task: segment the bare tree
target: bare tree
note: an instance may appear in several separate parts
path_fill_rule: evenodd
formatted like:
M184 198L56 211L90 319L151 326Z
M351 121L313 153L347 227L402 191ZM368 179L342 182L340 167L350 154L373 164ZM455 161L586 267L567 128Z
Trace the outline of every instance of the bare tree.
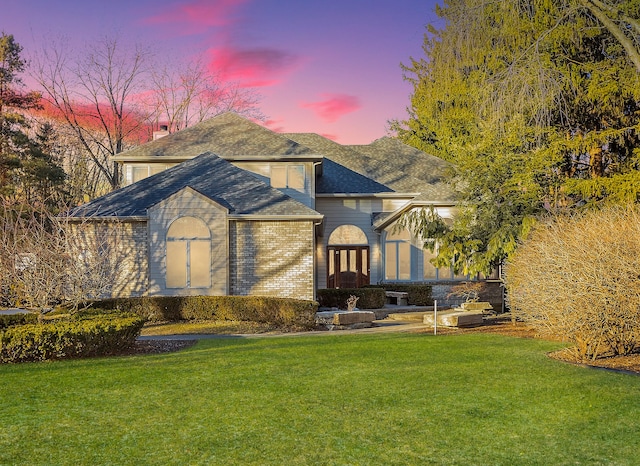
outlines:
M116 285L120 280L121 270L120 265L130 253L123 248L125 232L120 223L113 220L79 219L67 216L54 216L43 206L29 206L3 198L0 213L0 290L5 305L19 306L38 310L41 314L56 304L67 303L74 309L87 300L111 296Z
M120 165L112 161L113 156L148 140L153 129L166 124L171 132L177 131L223 112L232 110L257 119L265 119L257 106L259 97L254 90L241 87L237 84L223 81L200 61L189 62L181 61L158 66L150 49L141 46L125 47L117 39L103 38L83 51L74 51L63 41L48 41L49 45L32 59L31 73L42 89L45 105L50 114L44 117L63 121L68 129L66 138L72 137L76 142L68 142L67 167L77 169L81 179L90 180L84 192L91 198L121 186Z
M147 88L146 77L151 56L148 50L138 46L129 49L121 45L117 39L103 38L83 53L71 50L61 42L54 42L33 60L32 74L42 88L45 101L50 104L57 116L65 121L90 159L111 188L119 187L121 180L120 166L109 158L128 148L131 140L144 131L144 123L147 116L135 103L134 96Z
M538 225L530 236L519 248L507 265L506 282L512 312L519 318L535 327L539 333L561 338L575 343L574 354L578 360L593 359L607 355L628 354L640 343L640 282L637 277L640 266L640 212L636 207L605 209L571 217L561 217Z
M222 81L216 74L212 72L198 59L184 66L166 65L154 67L151 73L152 90L144 100L152 119L154 128L165 124L170 132L178 131L216 115L228 111L234 111L256 119L265 119L257 107L259 99L254 90L242 88L236 83Z

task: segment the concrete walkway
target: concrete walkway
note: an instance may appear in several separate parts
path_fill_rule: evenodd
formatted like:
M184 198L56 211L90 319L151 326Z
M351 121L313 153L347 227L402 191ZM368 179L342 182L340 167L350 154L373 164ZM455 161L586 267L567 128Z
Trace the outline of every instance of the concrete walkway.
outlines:
M380 320L382 321L374 321L374 326L369 328L340 330L325 330L301 332L279 333L255 334L233 334L229 335L211 334L188 334L166 335L142 336L138 337L138 340L192 340L207 339L258 338L287 337L333 335L370 334L412 332L429 329L431 328L420 322L414 322L392 321Z

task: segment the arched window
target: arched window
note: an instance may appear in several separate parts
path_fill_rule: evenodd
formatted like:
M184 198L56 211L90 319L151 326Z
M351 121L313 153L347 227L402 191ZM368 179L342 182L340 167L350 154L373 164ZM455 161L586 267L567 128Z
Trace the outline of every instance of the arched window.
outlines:
M334 230L331 234L328 241L328 245L368 245L368 241L364 232L358 227L354 225L341 225Z
M354 225L341 225L334 230L329 237L327 252L327 288L356 288L369 284L369 274L370 270L368 241L364 232L358 227Z
M180 217L171 224L168 230L166 240L167 249L166 258L166 288L207 288L211 286L211 234L209 229L203 221L194 217Z

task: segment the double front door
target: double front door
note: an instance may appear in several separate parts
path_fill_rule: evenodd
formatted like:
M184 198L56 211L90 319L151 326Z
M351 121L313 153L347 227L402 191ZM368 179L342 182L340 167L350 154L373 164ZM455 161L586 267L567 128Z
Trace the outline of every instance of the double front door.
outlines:
M357 288L370 284L370 275L369 246L328 246L327 262L327 269L328 273L327 282L327 288Z

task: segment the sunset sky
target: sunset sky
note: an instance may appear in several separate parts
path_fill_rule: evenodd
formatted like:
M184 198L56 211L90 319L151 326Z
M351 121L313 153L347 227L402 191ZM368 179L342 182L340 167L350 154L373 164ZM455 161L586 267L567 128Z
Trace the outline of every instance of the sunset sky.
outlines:
M23 56L39 48L47 38L66 36L70 42L79 46L116 34L128 43L151 44L170 56L203 56L207 64L227 79L255 89L262 96L260 108L268 118L267 126L276 131L319 133L344 144L368 143L387 134L387 120L405 117L411 89L410 84L403 81L400 63L409 63L409 57L421 57L425 26L436 21L435 0L94 0L0 0L0 31L13 35L24 48Z

